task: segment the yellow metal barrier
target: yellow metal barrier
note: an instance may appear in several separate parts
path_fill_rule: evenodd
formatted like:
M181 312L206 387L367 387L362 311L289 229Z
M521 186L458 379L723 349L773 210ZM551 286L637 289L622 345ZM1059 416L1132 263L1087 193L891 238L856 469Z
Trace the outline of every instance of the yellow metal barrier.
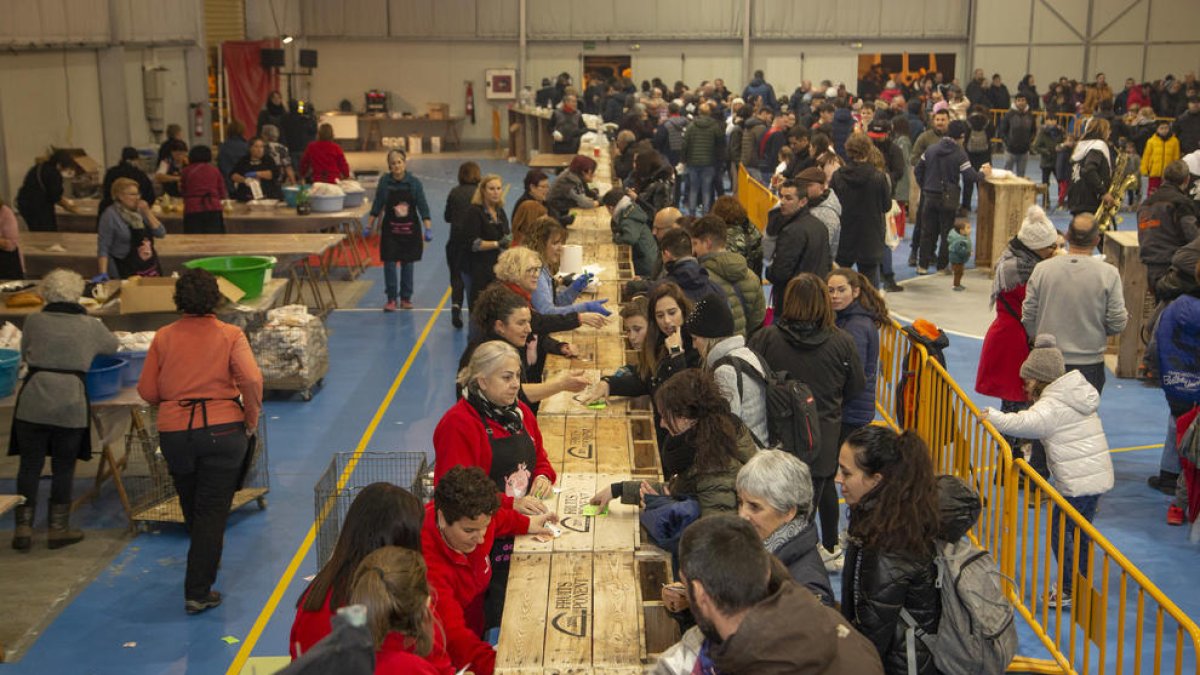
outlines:
M777 199L770 189L749 175L742 164L738 164L736 191L738 200L747 213L749 220L761 231L765 231L769 212L777 204Z
M1053 660L1018 657L1010 671L1046 673L1200 673L1200 628L1022 459L1015 460L1007 443L936 360L930 358L922 346L911 340L894 321L880 329L880 367L875 399L878 412L892 428L914 428L930 447L936 472L958 475L979 490L983 512L971 535L978 544L992 551L1008 581L1006 591L1016 611L1027 621ZM1073 580L1073 608L1049 607L1052 590L1061 598L1064 574ZM1065 530L1068 522L1076 528L1071 547L1073 563L1064 570ZM1181 564L1181 574L1191 569Z

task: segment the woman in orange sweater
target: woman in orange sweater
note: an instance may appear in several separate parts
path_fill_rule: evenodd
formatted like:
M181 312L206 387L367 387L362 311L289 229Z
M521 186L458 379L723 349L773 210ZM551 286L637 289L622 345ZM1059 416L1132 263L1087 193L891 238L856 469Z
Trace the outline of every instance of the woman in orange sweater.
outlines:
M220 605L222 595L212 589L221 557L225 525L249 445L247 438L255 432L261 410L263 379L243 331L218 320L213 313L221 298L214 275L199 269L184 271L176 283L174 302L184 317L158 331L148 352L137 389L142 398L158 408L159 443L177 490L183 515L191 537L185 582L185 610L192 615Z

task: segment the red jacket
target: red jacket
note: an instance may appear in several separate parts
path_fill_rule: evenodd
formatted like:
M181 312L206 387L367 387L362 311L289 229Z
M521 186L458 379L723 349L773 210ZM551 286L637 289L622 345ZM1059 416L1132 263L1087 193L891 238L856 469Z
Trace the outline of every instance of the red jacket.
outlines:
M196 213L216 211L222 211L222 200L227 198L225 181L217 167L210 163L195 163L186 165L181 171L181 181L180 188L184 203L184 213Z
M477 675L492 675L496 653L489 644L481 639L484 627L484 596L492 577L489 556L495 537L510 537L528 532L530 519L509 508L501 507L492 518L485 534L484 541L469 554L464 554L450 548L438 530L435 505L431 501L426 507L426 515L422 533L422 547L428 571L428 582L435 599L435 612L445 630L447 651L455 668L466 667Z
M348 164L341 147L332 141L314 141L308 145L300 161L300 176L308 176L311 170L313 182L337 183L340 178L350 178L350 172Z
M434 665L426 658L416 655L406 643L408 639L402 634L395 632L389 632L376 654L375 675L454 675L455 670L447 660L442 668ZM431 651L430 658L435 653Z
M447 411L439 422L433 434L433 443L435 451L435 484L452 468L459 465L479 467L490 474L492 458L491 445L480 415L464 397ZM553 484L556 480L556 473L546 454L536 417L523 402L518 401L518 406L523 418L526 430L534 442L537 458L529 484L540 475L546 476ZM494 436L498 439L510 436L498 423L489 419L486 423L492 428ZM513 496L502 495L502 506L509 507L513 506Z
M294 660L311 649L317 643L332 632L331 621L333 614L329 606L332 589L327 594L321 609L317 611L307 611L303 609L303 599L299 606L290 632L289 645L290 657ZM430 670L426 671L420 670L415 672L444 673L454 674L454 669L446 652L443 632L435 627L431 652L423 658L412 656L426 663ZM395 643L391 642L393 635L389 634L377 656L377 673L403 671L379 670L383 653L389 650L389 644L403 646L403 637L395 634L398 639ZM398 662L405 663L404 659L397 657ZM435 611L435 625L437 620Z
M1019 373L1021 366L1029 354L1028 338L1020 319L1023 301L1026 293L1026 285L1022 284L1000 294L996 303L996 317L985 335L977 373L976 392L1009 401L1025 401L1027 396ZM1011 314L1005 304L1005 300L1017 315Z

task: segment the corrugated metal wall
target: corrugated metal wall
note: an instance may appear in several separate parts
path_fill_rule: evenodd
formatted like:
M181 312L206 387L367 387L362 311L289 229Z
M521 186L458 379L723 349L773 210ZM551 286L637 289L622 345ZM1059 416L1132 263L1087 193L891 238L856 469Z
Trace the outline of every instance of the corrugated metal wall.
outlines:
M247 39L245 29L246 21L244 0L204 0L204 38L207 46L214 47L225 41L234 41Z

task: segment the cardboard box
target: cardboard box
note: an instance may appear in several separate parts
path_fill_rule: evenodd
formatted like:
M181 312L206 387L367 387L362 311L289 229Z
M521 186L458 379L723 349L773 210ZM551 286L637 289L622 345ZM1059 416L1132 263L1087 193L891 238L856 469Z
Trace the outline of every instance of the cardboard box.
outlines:
M407 154L412 155L417 155L422 154L423 146L423 137L420 135L409 135L407 143L408 147Z
M449 104L441 102L431 102L427 104L428 108L428 118L433 119L443 120L449 118Z
M442 137L435 136L430 138L430 153L442 153Z
M155 313L177 313L174 297L176 279L172 277L134 277L120 282L120 314ZM217 276L218 287L222 295L231 302L238 302L244 297L245 293L235 285L223 278Z

